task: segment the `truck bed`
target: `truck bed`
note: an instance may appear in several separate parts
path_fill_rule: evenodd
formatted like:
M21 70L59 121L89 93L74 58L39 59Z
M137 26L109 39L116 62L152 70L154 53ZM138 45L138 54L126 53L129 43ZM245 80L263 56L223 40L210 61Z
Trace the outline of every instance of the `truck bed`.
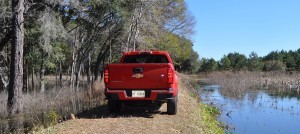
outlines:
M108 65L109 81L107 85L107 87L111 90L130 89L135 90L139 89L143 90L152 89L167 89L171 86L168 83L168 69L172 67L170 63L152 63L144 64L139 63L135 64L110 64Z

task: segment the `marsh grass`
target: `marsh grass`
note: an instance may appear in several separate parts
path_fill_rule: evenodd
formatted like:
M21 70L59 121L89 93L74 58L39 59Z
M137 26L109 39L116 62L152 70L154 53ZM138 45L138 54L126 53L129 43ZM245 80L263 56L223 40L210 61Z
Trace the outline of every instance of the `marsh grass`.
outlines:
M25 93L23 97L24 105L23 115L25 119L24 124L25 133L41 127L46 127L65 120L69 119L70 114L75 114L80 112L86 110L96 107L104 103L103 89L103 84L100 84L100 82L96 82L90 86L82 86L77 89L70 88L69 86L53 86L48 87L46 91L42 92L36 91ZM5 134L8 130L7 120L9 120L7 117L6 107L7 101L7 92L2 92L0 95L0 132Z
M204 133L215 134L224 134L225 132L225 131L224 127L222 123L216 120L217 117L220 113L219 109L211 105L203 104L200 103L200 106L198 111L200 116L201 114L202 116L202 120L204 124L206 124L207 129L204 129Z
M222 88L221 93L225 95L226 96L234 98L243 98L243 95L248 91L259 90L267 90L279 92L294 92L299 93L300 79L300 73L296 72L292 73L280 72L257 72L242 71L238 72L214 72L209 74L205 74L206 79L205 82L212 84L216 84L221 86Z

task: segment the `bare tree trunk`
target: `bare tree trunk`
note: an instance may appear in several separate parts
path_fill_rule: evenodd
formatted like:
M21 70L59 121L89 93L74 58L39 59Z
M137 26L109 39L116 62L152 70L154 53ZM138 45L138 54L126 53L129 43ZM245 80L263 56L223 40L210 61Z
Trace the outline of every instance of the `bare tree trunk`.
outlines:
M24 70L23 79L23 91L27 93L28 93L28 67L24 66L26 65L26 61L25 60L23 65L24 67L23 72Z
M90 70L91 64L91 57L90 52L88 56L88 61L87 74L87 82L89 86L91 81L90 79L91 69Z
M133 32L133 21L130 25L129 29L130 29L127 39L126 46L125 44L126 48L126 51L129 51L129 45L131 44L131 40ZM132 18L132 22L135 18L135 17L133 14Z
M45 81L44 83L45 77L45 69L44 62L45 58L44 60L44 55L42 51L42 61L40 69L40 92L44 92L45 90Z
M126 47L126 51L127 51L131 50L129 48L132 43L133 43L132 50L134 50L135 52L136 46L136 42L139 35L139 31L138 26L140 22L140 20L142 16L143 5L141 2L139 9L137 9L137 6L140 4L135 3L135 7L136 6L132 15L131 22L129 29L130 30L127 38Z
M137 48L136 44L139 34L139 26L140 20L142 16L143 4L140 6L139 14L136 20L135 21L135 34L134 32L135 35L133 43L133 49L135 52L136 46Z
M59 64L59 83L61 87L62 85L62 61L60 61Z
M27 93L28 93L28 78L27 80L28 76L28 67L26 67L24 68L23 81L23 91ZM22 65L25 66L25 65L26 64Z
M30 78L29 74L30 76L29 71L29 67L26 67L26 78L25 76L26 80L26 90L28 94L29 92L29 76Z
M77 60L77 55L78 57L77 52L78 46L77 33L78 29L74 32L76 32L74 36L75 38L73 49L72 58L71 72L70 79L70 88L73 88L74 86L74 76L76 68Z
M66 82L67 81L68 81L70 76L71 66L69 65L67 72Z
M81 76L80 75L82 67L81 63L80 62L78 69L77 68L76 79L75 83L76 85L76 89L78 92L80 78Z
M44 76L45 69L43 68L41 72L43 72L41 74L40 87L40 92L44 92L45 90L45 74Z
M32 72L31 76L32 76L31 80L32 90L36 91L35 90L35 86L34 77L34 67L32 67Z
M104 80L103 79L105 67L105 54L102 60L102 66L100 74L100 81Z
M13 30L13 34L12 41L11 46L12 44L11 57L10 74L9 89L8 94L9 92L8 101L8 110L9 114L13 115L22 112L23 108L22 97L22 89L23 83L22 79L23 73L23 55L24 35L24 27L23 23L24 19L23 17L24 7L24 0L12 0L12 8L14 12L12 20Z
M23 58L24 36L24 16L23 18L24 12L24 0L12 0L12 14L13 12L12 21L12 29L13 31L11 45L12 46L11 51L10 77L9 83L8 96L7 108L8 114L11 119L9 123L12 131L18 133L23 133L23 119L22 115L23 111L23 95L22 91L23 83L22 79L23 75Z
M57 88L58 82L58 78L59 68L56 68L55 75L55 84Z
M0 73L0 92L4 91L5 90L4 83L2 77L2 73Z
M137 47L136 43L139 35L139 29L137 27L134 40L133 45L133 50L134 52Z
M74 77L76 66L76 58L77 60L76 56L75 52L76 54L76 49L74 49L72 56L72 63L71 67L70 82L70 87L73 88L74 86Z
M109 54L108 63L110 64L112 61L112 41L110 40L109 50Z

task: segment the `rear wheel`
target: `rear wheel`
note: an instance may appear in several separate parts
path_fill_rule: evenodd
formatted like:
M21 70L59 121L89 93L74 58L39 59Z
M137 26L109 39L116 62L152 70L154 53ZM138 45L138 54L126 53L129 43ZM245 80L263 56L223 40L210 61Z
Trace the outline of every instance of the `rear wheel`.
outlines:
M108 109L110 113L117 113L121 111L121 102L120 101L112 100L108 100Z
M174 96L176 97L172 97L174 98L170 100L167 102L167 113L170 115L175 115L177 112L177 108L178 96Z

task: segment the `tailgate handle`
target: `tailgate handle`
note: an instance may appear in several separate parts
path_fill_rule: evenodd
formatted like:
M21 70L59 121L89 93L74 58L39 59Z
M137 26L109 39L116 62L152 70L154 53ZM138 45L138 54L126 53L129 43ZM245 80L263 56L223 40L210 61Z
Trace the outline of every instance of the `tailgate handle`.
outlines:
M143 73L143 68L133 68L133 73Z

